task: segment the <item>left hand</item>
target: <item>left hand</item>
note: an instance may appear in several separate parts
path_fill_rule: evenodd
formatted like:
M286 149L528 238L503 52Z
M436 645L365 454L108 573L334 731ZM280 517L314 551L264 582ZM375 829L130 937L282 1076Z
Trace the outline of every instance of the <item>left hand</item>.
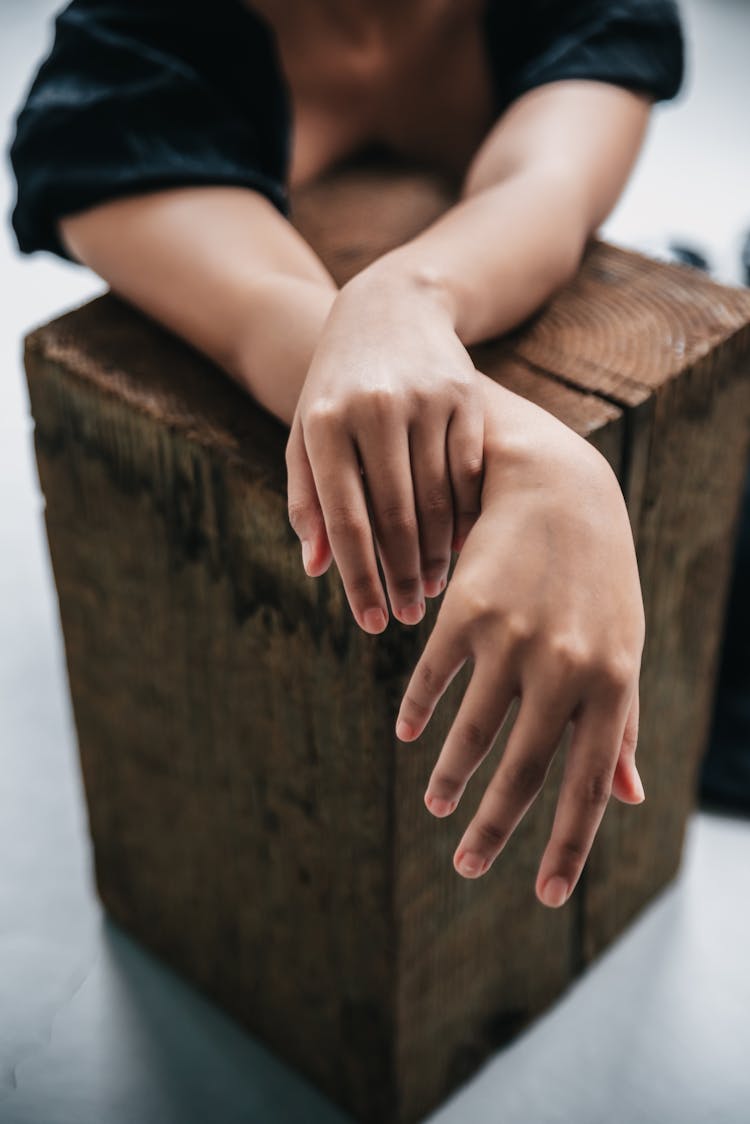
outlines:
M520 709L499 764L454 855L455 870L467 877L478 877L488 870L538 793L569 720L575 725L550 838L537 876L537 895L547 906L561 906L576 885L611 793L626 803L638 803L645 797L635 764L638 718L638 680L645 624L635 551L626 506L616 477L601 454L550 414L479 375L486 401L485 472L481 513L461 552L434 627L406 689L395 733L408 742L421 735L449 682L468 658L474 671L427 787L425 802L435 816L449 815L456 808L473 773L490 751L513 699L520 695Z
M484 422L478 372L455 332L446 298L429 277L408 278L378 263L347 284L336 299L316 349L295 411L286 452L290 522L301 540L306 573L319 577L335 557L355 619L367 632L381 632L389 616L374 551L379 550L392 610L404 624L416 624L424 614L424 596L438 596L446 584L452 546L458 549L478 515L482 475Z

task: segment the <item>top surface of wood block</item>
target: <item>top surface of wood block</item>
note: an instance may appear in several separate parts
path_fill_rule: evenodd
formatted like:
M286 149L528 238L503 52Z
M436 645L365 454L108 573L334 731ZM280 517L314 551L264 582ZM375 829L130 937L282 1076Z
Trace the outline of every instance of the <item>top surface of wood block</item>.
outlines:
M592 240L577 277L520 328L503 339L473 350L479 368L514 390L531 398L586 436L620 415L620 407L634 406L742 332L750 337L750 292L716 284L694 269L654 261L628 251ZM66 370L194 438L241 460L264 464L274 484L282 486L280 459L287 431L194 350L109 294L66 314L32 333L27 340L28 351L61 365ZM293 220L341 284L376 257L414 235L450 205L451 193L438 181L415 171L369 166L348 168L297 194L293 201Z

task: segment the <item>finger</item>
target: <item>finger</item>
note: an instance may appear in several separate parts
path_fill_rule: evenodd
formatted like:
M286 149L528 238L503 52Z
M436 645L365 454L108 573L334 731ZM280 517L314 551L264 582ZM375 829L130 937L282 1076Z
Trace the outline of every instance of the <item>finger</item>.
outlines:
M378 431L362 435L359 440L359 453L362 463L374 526L392 611L404 624L416 624L423 617L425 608L420 566L419 535L407 431L403 427L385 431L378 427Z
M451 814L455 809L470 778L490 751L500 730L516 691L509 666L495 663L489 669L485 660L476 665L460 706L429 780L424 803L434 815L441 817Z
M379 633L386 627L388 616L384 592L378 571L372 532L356 450L347 434L339 427L327 425L323 432L315 425L303 434L330 546L342 579L349 604L358 623L366 632Z
M301 542L303 566L309 576L319 576L329 568L332 556L313 476L302 437L301 427L295 414L286 447L288 512L290 523Z
M639 719L639 694L637 684L629 710L613 780L613 795L623 803L634 804L642 803L645 798L643 784L636 765L635 756L638 739Z
M440 613L407 685L400 707L396 723L396 733L401 741L411 741L422 733L442 695L469 655L468 649L444 612L445 608L444 602Z
M467 535L479 516L483 470L484 426L482 413L478 406L467 402L456 408L449 422L447 433L447 448L449 468L453 497L454 531L453 545L455 550L460 550Z
M624 706L615 704L609 699L586 705L576 720L574 733L568 753L561 788L550 838L542 858L536 884L537 895L544 904L555 908L566 901L579 878L610 797L614 772L627 714Z
M445 587L450 564L454 521L452 491L446 453L446 431L439 419L425 415L414 422L409 435L411 464L419 530L420 560L425 596L436 597Z
M540 791L572 710L573 697L563 694L539 697L544 688L530 689L522 694L521 705L504 753L475 814L455 852L454 867L464 877L475 877L484 874L503 848L513 831Z

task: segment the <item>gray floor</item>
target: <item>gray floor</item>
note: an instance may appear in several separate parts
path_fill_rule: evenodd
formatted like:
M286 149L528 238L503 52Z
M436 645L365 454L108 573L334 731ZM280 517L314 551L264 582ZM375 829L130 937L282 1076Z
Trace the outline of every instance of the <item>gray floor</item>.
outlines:
M193 1124L206 1121L334 1124L344 1118L230 1022L105 921L92 892L89 851L55 603L43 531L20 356L22 331L102 288L85 271L43 258L19 261L4 229L0 235L2 294L0 409L0 1000L0 1123L5 1124ZM433 1117L432 1124L672 1124L739 1124L750 1119L750 905L750 822L700 814L691 822L681 877L555 1007ZM686 6L691 43L691 88L678 104L660 110L635 178L604 231L615 240L658 250L671 235L693 238L708 248L720 277L737 281L738 231L750 222L750 156L745 117L750 99L750 5L734 0L692 0ZM0 0L0 112L9 117L48 35L49 0ZM0 182L0 206L6 211L11 188L5 174Z

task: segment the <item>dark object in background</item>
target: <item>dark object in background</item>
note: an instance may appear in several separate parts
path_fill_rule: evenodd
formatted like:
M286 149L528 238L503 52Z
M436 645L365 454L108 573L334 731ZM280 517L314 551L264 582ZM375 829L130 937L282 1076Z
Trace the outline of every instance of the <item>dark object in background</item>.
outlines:
M669 245L669 255L671 260L693 267L707 273L711 273L711 267L709 261L705 255L694 247L672 241Z
M699 795L701 804L750 814L750 580L750 472L746 481L726 619L724 642L708 750L702 764Z
M746 479L725 624L724 641L708 746L700 771L698 797L701 807L750 814L750 580L750 470ZM698 269L710 275L712 271L709 257L693 245L670 240L665 259ZM747 231L741 251L741 267L743 283L750 286L750 231Z
M699 799L702 806L750 814L750 580L750 470L746 478L725 626L725 635L708 749L703 761L699 782ZM747 231L741 253L741 261L744 283L750 286L750 231Z

